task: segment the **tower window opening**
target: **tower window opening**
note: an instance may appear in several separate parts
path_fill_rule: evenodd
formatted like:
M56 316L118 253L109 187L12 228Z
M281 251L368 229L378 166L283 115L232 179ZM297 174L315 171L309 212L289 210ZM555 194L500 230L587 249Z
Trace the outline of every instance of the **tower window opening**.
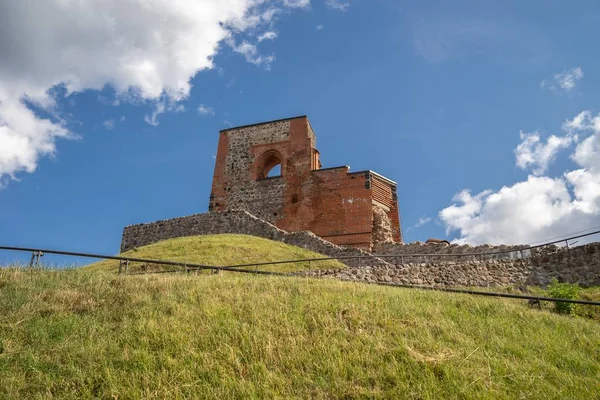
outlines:
M281 164L277 164L268 172L267 177L276 177L281 175Z
M283 175L282 166L282 159L281 155L277 151L269 150L262 155L258 160L257 165L257 179L262 179L276 177Z

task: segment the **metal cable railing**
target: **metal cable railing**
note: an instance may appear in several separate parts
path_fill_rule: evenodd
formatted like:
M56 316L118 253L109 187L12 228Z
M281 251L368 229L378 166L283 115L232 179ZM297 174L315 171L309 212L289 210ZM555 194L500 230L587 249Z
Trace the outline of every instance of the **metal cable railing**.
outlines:
M292 277L299 277L295 274L244 268L248 267L255 267L273 265L307 263L330 260L365 259L395 257L427 256L423 254L403 255L372 255L327 257L255 263L251 263L223 266L216 266L168 260L149 259L125 256L114 256L90 253L77 252L49 249L9 246L0 246L0 250L24 252L32 252L31 264L38 264L41 255L46 254L53 254L89 258L115 260L120 261L119 273L122 273L121 266L125 263L124 274L129 275L135 275L161 273L190 272L201 270L211 270L215 272L225 271L239 273ZM425 286L383 282L365 282L365 283L388 286L428 290L507 298L531 300L539 302L548 301L600 306L600 302L572 299L558 299L539 296L510 294L512 293L487 292L436 286ZM183 269L175 270L164 270L145 272L128 272L128 266L130 262L139 262L149 264L184 267ZM526 248L528 250L564 242L575 239L600 233L600 230ZM497 254L504 252L490 252L488 253L453 254L432 254L429 256L465 256Z

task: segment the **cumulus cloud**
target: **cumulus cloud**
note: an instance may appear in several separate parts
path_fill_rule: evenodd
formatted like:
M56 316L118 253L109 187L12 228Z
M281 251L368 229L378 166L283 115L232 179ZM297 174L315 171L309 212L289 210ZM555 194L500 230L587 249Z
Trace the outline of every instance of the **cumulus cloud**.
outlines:
M576 82L582 78L583 78L583 70L579 67L569 69L565 70L560 73L554 74L552 78L550 79L543 80L540 85L543 88L547 88L555 92L562 91L568 92L572 90L576 87Z
M168 111L181 111L177 103L188 97L191 89L190 80L199 71L213 67L213 58L224 40L235 42L236 35L245 34L247 39L233 49L252 63L269 67L275 56L261 56L255 46L249 41L262 25L271 26L275 15L284 7L300 8L309 6L309 0L152 0L108 0L102 1L20 0L0 2L0 37L8 40L0 40L0 180L14 179L18 172L33 172L41 156L55 154L55 140L74 136L60 117L58 96L68 96L86 90L99 90L109 86L115 91L117 102L129 101L138 104L152 104L155 110L145 118L149 124L158 125L158 115Z
M350 7L350 3L349 1L337 0L326 0L325 3L328 8L335 10L341 11L345 11Z
M600 114L594 116L588 110L565 122L562 127L568 132L564 136L543 143L536 135L526 134L521 136L523 141L517 148L517 164L524 168L531 167L535 172L526 179L511 186L506 186L497 191L486 190L474 195L468 190L464 190L454 196L452 205L440 211L439 216L446 227L447 235L456 230L459 234L458 243L480 244L485 243L499 243L514 244L538 241L600 226ZM574 168L557 177L539 176L540 168L545 169L559 149L568 147L564 143L576 143L576 147L570 157L574 164Z
M538 132L530 133L525 133L521 131L520 136L522 143L515 148L516 162L517 166L522 169L533 168L532 172L536 175L541 175L546 172L548 166L554 159L556 155L560 150L570 146L573 142L575 138L572 136L560 136L552 135L543 143Z
M215 114L214 108L203 104L200 104L197 109L198 113L203 116L214 116Z

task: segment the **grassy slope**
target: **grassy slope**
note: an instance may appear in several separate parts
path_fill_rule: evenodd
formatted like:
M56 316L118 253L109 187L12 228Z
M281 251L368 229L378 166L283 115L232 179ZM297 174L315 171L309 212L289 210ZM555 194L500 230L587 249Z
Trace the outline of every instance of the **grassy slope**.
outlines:
M168 260L217 266L262 262L325 257L318 253L298 247L279 242L253 236L233 234L220 234L179 238L167 240L125 252L120 255L141 258ZM319 262L277 265L260 267L261 270L288 272L307 269L334 268L342 268L343 264L333 260ZM96 270L104 270L117 271L119 262L114 260L105 260L86 267ZM141 263L130 263L130 271L139 270ZM175 267L168 266L164 268L171 269Z
M183 275L117 276L102 272L83 270L47 272L0 269L0 398L141 398L396 398L593 399L600 393L600 327L597 322L527 308L522 302L454 294L381 287L339 281L266 277L229 274L193 276Z
M500 292L505 292L521 294L531 294L543 297L552 297L547 290L541 287L532 286L528 287L529 293L523 293L515 287L507 286L509 287L500 287L482 288L472 287L473 290L484 290ZM573 312L575 315L595 320L600 323L600 307L589 305L573 305ZM577 296L575 297L578 299L596 302L600 302L600 286L593 286L595 287L580 288ZM541 307L548 310L554 310L555 308L554 304L549 302L543 302Z

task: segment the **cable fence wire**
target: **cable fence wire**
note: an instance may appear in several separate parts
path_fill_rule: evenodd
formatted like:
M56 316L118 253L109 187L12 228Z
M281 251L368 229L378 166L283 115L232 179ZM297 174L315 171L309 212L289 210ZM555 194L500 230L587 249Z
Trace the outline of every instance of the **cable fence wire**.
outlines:
M254 263L249 263L224 266L215 266L169 260L148 259L125 256L114 256L90 253L11 246L0 246L0 250L32 253L31 265L39 266L40 257L46 254L52 254L97 259L116 260L120 262L118 272L123 275L136 275L160 273L198 272L203 270L207 270L216 273L223 271L249 274L294 277L298 277L297 273L290 273L262 270L258 267L288 264L306 266L310 269L314 263L321 261L357 259L360 261L366 259L377 259L396 258L400 257L403 264L407 259L425 257L451 257L474 256L482 257L497 254L504 254L514 252L513 250L478 253L448 254L422 254L370 255L327 257ZM541 301L559 302L600 306L600 302L572 299L561 299L530 295L520 295L508 293L478 291L438 286L425 286L383 282L367 282L378 285L449 292L485 296ZM178 269L130 272L129 268L132 262L142 263L146 265L152 264L160 266L172 266L179 267ZM600 233L600 230L539 245L528 247L526 251L564 242L569 246L569 241L593 235Z

